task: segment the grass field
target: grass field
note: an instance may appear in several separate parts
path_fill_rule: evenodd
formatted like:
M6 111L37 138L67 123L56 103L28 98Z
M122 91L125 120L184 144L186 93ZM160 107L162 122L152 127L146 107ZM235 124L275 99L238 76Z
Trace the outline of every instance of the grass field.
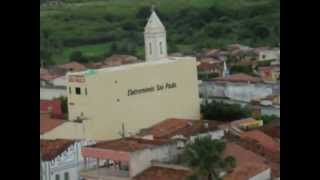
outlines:
M201 48L223 47L227 44L234 43L241 43L255 46L276 44L279 40L279 33L277 32L280 27L280 10L277 6L278 0L65 0L65 4L61 6L40 7L40 32L48 35L39 35L52 43L62 44L60 54L54 54L53 58L56 63L62 63L67 61L71 53L75 51L80 51L87 56L100 56L109 51L110 43L117 43L119 49L117 53L132 53L132 55L143 56L143 29L148 17L141 18L137 17L137 13L141 8L155 6L161 19L167 28L169 46L174 45L178 48L174 51L189 52ZM218 8L217 12L210 13L207 8L214 7ZM48 48L56 48L54 44ZM261 34L265 36L258 37ZM169 51L173 49L169 47ZM224 21L219 19L224 18Z

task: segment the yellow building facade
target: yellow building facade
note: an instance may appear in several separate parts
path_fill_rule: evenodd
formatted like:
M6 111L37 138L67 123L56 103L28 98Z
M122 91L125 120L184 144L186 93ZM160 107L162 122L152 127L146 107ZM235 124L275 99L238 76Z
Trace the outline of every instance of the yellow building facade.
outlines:
M198 94L198 85L196 63L195 59L190 58L185 60L167 60L142 63L89 71L68 74L68 96L69 118L70 121L82 123L83 127L84 136L89 139L107 139L118 138L122 131L128 136L137 132L142 128L146 128L167 118L174 118L200 119L200 106Z
M155 12L153 11L145 28L146 58L146 62L119 66L95 70L89 70L81 72L67 73L67 90L69 118L69 122L61 125L41 137L47 139L62 138L104 140L118 138L122 135L128 136L133 135L142 129L153 125L168 118L200 119L200 102L198 89L197 68L195 57L167 58L166 36L165 29Z

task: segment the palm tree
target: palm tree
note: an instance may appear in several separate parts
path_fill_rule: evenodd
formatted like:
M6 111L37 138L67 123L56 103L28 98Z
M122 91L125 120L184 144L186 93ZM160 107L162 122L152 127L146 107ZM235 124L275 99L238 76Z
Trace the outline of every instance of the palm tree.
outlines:
M203 137L201 138L196 138L194 142L187 144L185 150L183 154L184 159L187 164L193 171L194 175L189 178L194 179L198 179L219 180L221 179L219 175L220 173L229 169L235 167L235 161L234 157L230 156L223 158L223 153L226 146L224 142L220 140L213 140L209 137Z

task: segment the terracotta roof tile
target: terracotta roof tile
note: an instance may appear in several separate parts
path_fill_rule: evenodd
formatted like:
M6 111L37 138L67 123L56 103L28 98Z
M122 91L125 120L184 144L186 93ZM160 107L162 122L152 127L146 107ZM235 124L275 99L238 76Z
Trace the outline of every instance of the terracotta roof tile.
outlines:
M72 69L72 71L82 71L86 69L87 68L83 65L77 62L69 62L71 63L67 63L62 65L58 65L58 68L60 68L68 70Z
M152 135L156 139L168 139L176 135L183 135L187 137L200 133L206 132L210 130L218 129L218 125L219 123L215 121L205 121L197 120L181 119L172 118L165 120L151 127L144 130L143 131L140 135ZM204 123L208 123L208 128L205 128Z
M238 82L249 82L254 83L261 82L261 79L259 78L248 75L246 74L241 73L237 74L233 74L223 78L215 78L214 81L221 81Z
M280 144L273 139L272 138L261 131L259 130L253 130L251 131L245 132L241 134L241 138L247 139L251 139L256 141L265 148L271 152L280 152Z
M41 149L42 159L46 161L52 160L62 153L63 152L71 145L76 141L72 140L62 139L57 139L55 140L40 140L40 145Z
M150 140L131 138L126 138L122 139L118 139L109 141L101 141L96 144L89 147L96 148L112 150L128 152L132 152L148 148L151 148L165 144L170 143L170 141L166 140Z
M175 169L169 168L164 167L152 166L136 176L136 177L132 178L135 180L174 180L184 180L189 176L191 175L191 172L186 170Z
M265 164L265 159L262 157L252 152L247 150L236 144L232 143L227 143L226 148L224 154L224 156L233 156L236 160L236 166L231 173L229 173L222 179L227 180L247 180L256 175L271 167Z

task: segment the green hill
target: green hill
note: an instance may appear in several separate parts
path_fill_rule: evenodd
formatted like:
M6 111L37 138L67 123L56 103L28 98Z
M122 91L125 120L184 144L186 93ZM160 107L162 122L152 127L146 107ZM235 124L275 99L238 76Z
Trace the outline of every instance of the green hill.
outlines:
M279 43L280 33L280 0L152 0L64 0L63 5L45 6L41 6L40 11L40 57L50 63L58 63L67 62L73 51L81 51L87 60L98 60L113 53L124 53L144 57L143 29L149 15L151 5L155 4L157 12L167 29L167 35L169 48L169 52L182 52L191 54L204 48L223 47L232 43L239 43L251 46L263 46L268 45L272 46Z

